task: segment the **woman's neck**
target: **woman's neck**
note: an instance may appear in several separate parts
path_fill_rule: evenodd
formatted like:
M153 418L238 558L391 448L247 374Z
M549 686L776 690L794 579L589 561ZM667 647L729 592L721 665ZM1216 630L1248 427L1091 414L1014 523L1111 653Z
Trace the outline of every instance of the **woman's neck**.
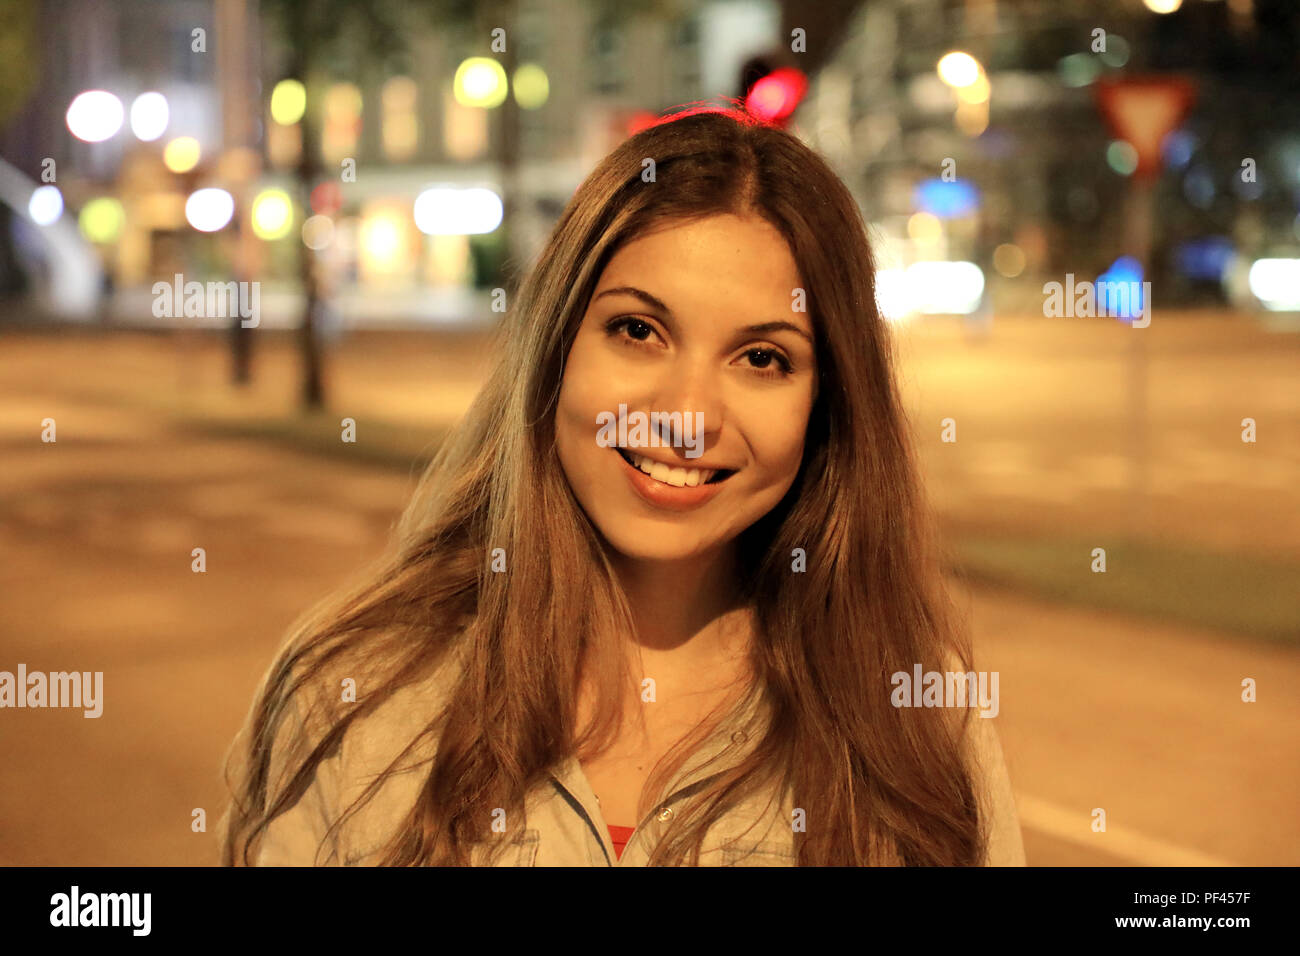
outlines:
M630 635L629 652L639 655L648 677L658 673L679 677L691 674L724 676L745 662L752 628L749 610L738 599L734 549L726 549L707 556L676 561L642 561L613 555L612 562L637 626L635 635Z

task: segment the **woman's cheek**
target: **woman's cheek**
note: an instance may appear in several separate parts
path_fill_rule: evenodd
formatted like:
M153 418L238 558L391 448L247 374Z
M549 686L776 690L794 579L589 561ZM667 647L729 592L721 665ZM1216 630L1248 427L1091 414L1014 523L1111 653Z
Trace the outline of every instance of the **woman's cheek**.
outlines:
M752 404L747 410L742 426L743 434L748 435L756 458L768 473L775 477L793 469L797 471L801 462L809 413L798 404L787 401L780 403Z

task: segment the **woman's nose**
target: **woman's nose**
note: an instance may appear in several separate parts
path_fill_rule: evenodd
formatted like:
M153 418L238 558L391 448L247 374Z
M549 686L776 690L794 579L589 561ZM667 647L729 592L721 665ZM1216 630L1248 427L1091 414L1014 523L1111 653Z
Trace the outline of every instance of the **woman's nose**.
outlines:
M666 444L673 444L685 449L688 458L699 457L715 444L725 419L725 398L720 374L716 368L710 368L702 362L682 361L668 371L655 396L653 410L668 413L659 417L660 440ZM680 415L681 439L676 441L670 433Z

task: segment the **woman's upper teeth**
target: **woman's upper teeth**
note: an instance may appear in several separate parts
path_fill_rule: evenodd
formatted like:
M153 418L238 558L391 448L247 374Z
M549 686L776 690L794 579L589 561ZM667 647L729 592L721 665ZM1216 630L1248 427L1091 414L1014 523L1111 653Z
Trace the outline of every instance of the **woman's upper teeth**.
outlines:
M675 467L650 460L631 451L626 452L636 467L656 480L679 487L693 487L707 482L716 472L711 469L689 469L682 467Z

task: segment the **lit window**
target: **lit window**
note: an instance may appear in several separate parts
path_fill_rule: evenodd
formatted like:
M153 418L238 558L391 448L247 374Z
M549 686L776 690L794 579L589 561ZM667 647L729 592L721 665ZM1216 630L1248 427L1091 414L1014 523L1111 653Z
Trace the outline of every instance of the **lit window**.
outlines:
M410 159L416 152L419 140L419 123L416 113L417 85L410 77L398 76L390 79L385 83L382 92L382 135L384 152L389 160L402 161Z
M324 102L324 123L321 146L324 157L331 162L338 162L347 157L355 157L361 129L362 96L358 88L350 83L338 83L331 86L326 94Z

